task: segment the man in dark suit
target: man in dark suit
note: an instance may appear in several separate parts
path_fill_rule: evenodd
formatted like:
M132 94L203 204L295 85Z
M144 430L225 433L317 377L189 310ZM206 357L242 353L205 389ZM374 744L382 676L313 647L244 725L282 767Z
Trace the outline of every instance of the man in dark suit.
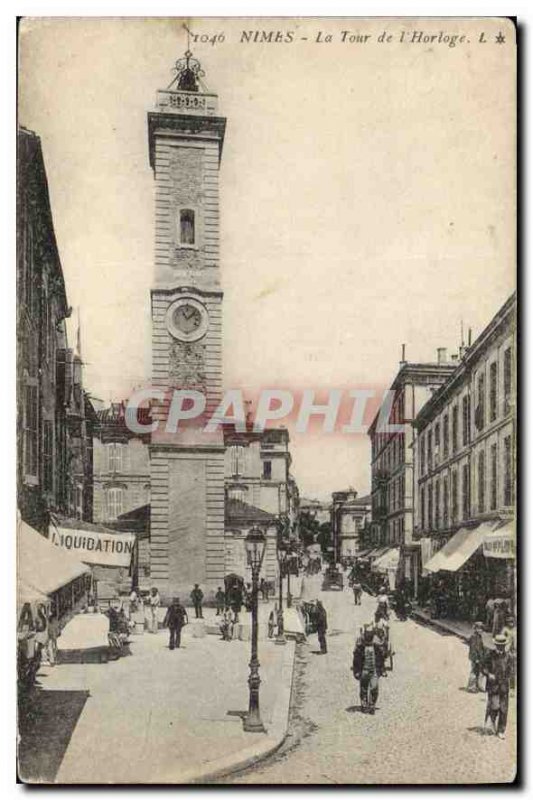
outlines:
M507 721L510 683L513 669L512 655L506 651L507 639L506 635L498 634L493 639L495 649L488 652L484 667L486 678L487 704L485 718L485 725L490 718L492 731L500 738L504 740Z
M373 626L365 626L362 637L357 640L353 656L353 672L355 679L360 682L361 712L374 714L379 692L379 679L384 673L384 657L382 647L377 643Z
M323 655L327 653L327 643L326 639L327 625L327 613L321 602L317 600L316 605L316 623L317 633L320 647L320 651Z
M169 640L169 649L172 650L176 648L180 648L181 640L181 631L184 625L188 623L188 618L186 610L180 602L179 598L175 597L168 608L162 625L169 628L170 637Z

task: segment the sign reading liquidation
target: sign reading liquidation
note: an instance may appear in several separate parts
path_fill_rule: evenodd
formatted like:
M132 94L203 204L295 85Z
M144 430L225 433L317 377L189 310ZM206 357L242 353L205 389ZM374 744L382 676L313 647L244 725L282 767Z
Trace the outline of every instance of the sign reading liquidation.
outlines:
M75 530L63 528L51 529L51 540L53 544L76 553L80 560L86 563L108 566L126 567L130 565L135 543L135 534L111 534L82 530Z

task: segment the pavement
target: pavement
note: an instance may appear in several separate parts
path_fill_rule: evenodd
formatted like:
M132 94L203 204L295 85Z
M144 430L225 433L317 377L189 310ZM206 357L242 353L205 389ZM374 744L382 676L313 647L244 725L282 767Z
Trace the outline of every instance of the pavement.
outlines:
M191 624L184 629L181 649L168 650L168 632L131 636L130 655L105 663L64 663L53 667L43 666L38 676L37 712L24 736L19 756L21 779L62 784L95 783L204 783L235 769L245 767L275 750L283 741L287 730L295 646L294 640L281 647L268 639L259 641L261 715L267 733L246 733L241 724L248 707L249 641L224 642L217 636L194 637L195 623L190 613ZM272 604L260 604L260 620L264 623ZM214 609L204 609L207 622L214 622Z
M310 636L307 643L297 645L290 724L285 742L275 753L253 767L218 781L227 784L460 784L505 783L513 781L516 770L516 698L512 696L506 740L484 733L486 694L465 692L469 669L467 646L461 639L418 624L413 620L391 622L391 637L395 652L393 672L381 680L377 712L373 717L360 712L358 686L351 673L352 655L356 631L374 615L376 599L364 594L362 606L354 606L351 590L325 592L320 595L329 616L328 655L319 656L316 636Z

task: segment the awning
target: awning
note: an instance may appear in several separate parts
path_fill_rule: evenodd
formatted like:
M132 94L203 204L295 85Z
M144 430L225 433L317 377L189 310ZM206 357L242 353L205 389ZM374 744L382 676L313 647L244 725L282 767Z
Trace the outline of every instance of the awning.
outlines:
M376 559L383 555L383 554L390 548L381 546L381 547L376 548L368 553L368 557L371 558Z
M353 554L354 559L355 558L363 558L367 557L370 553L372 549L367 549L360 551Z
M474 528L461 528L425 565L424 569L430 572L437 572L441 570L454 572L461 568L480 546L483 542L485 534L492 529L492 525L488 523L484 523Z
M90 569L73 555L55 546L47 539L21 520L18 525L17 540L18 564L18 583L20 587L25 587L25 591L35 590L45 595L49 595L84 574L90 574Z
M390 570L395 571L397 570L400 558L400 549L395 547L387 549L387 551L375 560L372 566L372 570L377 571L386 572Z
M500 526L486 532L483 541L483 555L487 557L501 559L515 559L516 555L516 522L513 520L507 522Z

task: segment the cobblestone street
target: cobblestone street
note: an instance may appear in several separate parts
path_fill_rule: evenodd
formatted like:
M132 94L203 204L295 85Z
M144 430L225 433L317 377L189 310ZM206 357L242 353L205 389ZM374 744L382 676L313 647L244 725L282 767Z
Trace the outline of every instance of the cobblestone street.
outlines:
M467 647L457 637L443 635L410 621L391 621L391 635L395 652L394 671L380 681L380 694L375 717L359 713L358 685L351 674L352 654L356 629L373 615L376 600L364 594L362 606L354 607L350 591L320 594L329 615L328 655L320 656L315 635L299 648L289 735L281 750L257 767L225 779L226 783L276 784L281 783L460 783L505 782L513 780L516 745L514 706L510 711L507 739L503 740L483 733L485 694L469 694L465 690L468 672Z

